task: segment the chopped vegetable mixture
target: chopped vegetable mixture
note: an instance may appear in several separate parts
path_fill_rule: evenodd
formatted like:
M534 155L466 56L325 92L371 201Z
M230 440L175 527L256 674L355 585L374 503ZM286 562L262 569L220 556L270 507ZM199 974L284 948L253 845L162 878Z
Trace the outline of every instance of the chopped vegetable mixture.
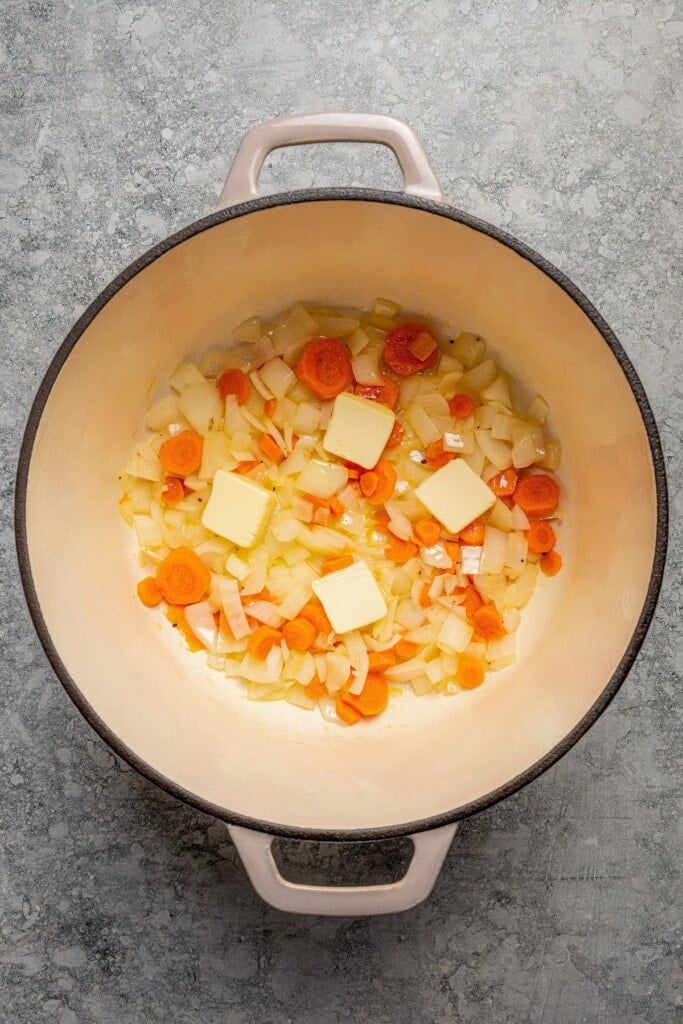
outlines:
M488 672L508 667L515 659L515 634L540 572L553 577L563 564L555 547L561 518L559 485L552 474L559 466L560 448L545 435L546 404L539 396L522 412L512 401L508 376L487 353L484 340L466 331L451 337L429 319L405 316L395 302L378 298L369 312L295 306L269 324L252 317L234 329L230 350L211 350L198 363L183 363L171 377L169 392L152 406L145 417L150 439L137 444L121 475L121 516L134 528L146 573L136 586L139 599L147 608L161 607L192 649L204 651L211 667L246 681L250 700L286 700L308 710L318 707L326 719L346 726L379 715L406 684L417 694L453 694L482 685Z

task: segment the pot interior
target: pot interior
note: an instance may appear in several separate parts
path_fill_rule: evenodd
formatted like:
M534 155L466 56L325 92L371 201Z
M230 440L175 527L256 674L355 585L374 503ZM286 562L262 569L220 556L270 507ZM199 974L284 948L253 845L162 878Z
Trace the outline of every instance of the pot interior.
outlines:
M587 715L614 675L635 631L651 577L656 537L656 492L651 454L641 413L618 361L591 320L567 293L528 259L476 228L419 208L376 200L328 199L263 208L196 232L138 272L99 310L66 359L47 398L30 459L26 513L28 556L43 625L69 677L92 710L139 759L202 802L282 828L343 831L400 826L460 809L505 785L545 757ZM126 460L151 392L183 358L228 340L231 327L251 315L270 316L298 299L362 307L379 294L485 337L502 365L550 403L550 432L562 445L562 504L568 512L560 541L565 567L553 580L541 579L518 634L516 665L491 676L482 688L452 698L406 694L380 718L344 731L283 702L248 703L239 686L205 667L202 655L191 655L161 615L144 609L134 594L140 574L134 538L117 513L117 472Z

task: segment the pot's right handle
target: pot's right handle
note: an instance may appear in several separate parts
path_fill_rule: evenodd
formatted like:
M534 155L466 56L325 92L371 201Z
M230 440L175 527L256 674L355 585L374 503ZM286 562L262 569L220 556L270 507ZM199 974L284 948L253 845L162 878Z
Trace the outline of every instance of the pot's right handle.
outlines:
M310 885L289 882L280 873L274 860L271 847L274 837L268 834L232 825L227 826L255 890L267 902L276 908L287 912L334 916L365 916L393 913L408 910L424 900L432 890L457 828L456 823L410 836L415 852L404 877L396 882L380 885L350 887Z
M391 116L348 112L329 112L276 118L263 123L250 130L242 140L220 195L216 211L258 197L258 179L265 158L273 149L295 145L328 142L364 142L380 144L389 147L396 157L404 177L404 191L440 202L444 202L444 196L421 142L412 128L404 122Z

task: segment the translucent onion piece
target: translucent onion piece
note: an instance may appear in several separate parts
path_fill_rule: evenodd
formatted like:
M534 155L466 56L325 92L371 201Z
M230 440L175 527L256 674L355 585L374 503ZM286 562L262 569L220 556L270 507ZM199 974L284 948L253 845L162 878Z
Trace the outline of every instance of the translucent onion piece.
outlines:
M367 348L351 359L354 376L357 382L363 385L381 385L386 383L386 379L380 370L379 364L380 356L380 350L375 348Z

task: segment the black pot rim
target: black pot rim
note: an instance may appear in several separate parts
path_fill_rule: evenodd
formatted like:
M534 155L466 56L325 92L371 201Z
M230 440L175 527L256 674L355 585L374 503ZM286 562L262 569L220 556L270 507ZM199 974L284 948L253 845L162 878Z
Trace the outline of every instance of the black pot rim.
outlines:
M534 250L500 229L450 206L412 195L368 189L332 188L288 192L256 199L211 214L187 226L148 250L119 274L85 310L56 353L38 389L28 419L18 461L15 501L15 532L21 578L31 618L48 659L70 698L90 725L120 758L163 790L190 805L225 822L282 837L322 841L358 841L397 838L447 825L489 808L532 782L568 752L604 711L624 681L642 645L655 610L663 576L668 536L668 501L664 459L654 416L638 375L611 328L573 282ZM207 801L173 782L144 761L115 734L85 698L59 656L42 613L32 574L27 541L26 502L31 456L42 413L58 375L81 336L111 298L148 265L188 239L223 222L273 207L323 201L359 201L409 207L445 218L486 234L528 260L560 286L590 319L618 361L637 402L648 437L656 486L657 532L650 581L636 629L618 665L595 703L562 741L528 769L486 795L450 811L394 826L345 830L302 828L248 817Z

